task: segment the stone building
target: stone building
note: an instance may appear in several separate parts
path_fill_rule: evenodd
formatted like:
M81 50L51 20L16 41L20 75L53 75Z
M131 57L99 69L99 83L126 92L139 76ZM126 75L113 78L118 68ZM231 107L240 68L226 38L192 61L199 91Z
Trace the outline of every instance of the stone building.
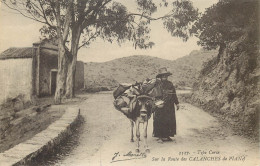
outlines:
M56 87L56 82L58 63L58 48L57 46L46 41L41 41L43 42L34 43L33 47L17 48L12 47L6 50L0 54L0 92L1 90L0 99L0 104L8 98L13 98L19 95L23 95L26 100L30 100L33 95L40 97L45 96L54 95ZM79 61L78 61L76 66L75 85L75 90L78 90L84 88L84 63Z

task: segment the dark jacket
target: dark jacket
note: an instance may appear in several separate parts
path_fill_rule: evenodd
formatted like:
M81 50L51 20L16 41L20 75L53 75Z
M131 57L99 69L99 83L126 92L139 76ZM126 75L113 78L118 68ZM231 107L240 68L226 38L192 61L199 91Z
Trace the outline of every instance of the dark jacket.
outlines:
M163 93L164 94L160 97L165 103L163 108L156 108L154 114L154 123L153 136L156 137L160 137L165 138L169 136L173 136L176 135L176 124L175 109L174 104L179 104L178 98L177 97L175 88L173 85L171 81L166 80L161 82L161 86Z

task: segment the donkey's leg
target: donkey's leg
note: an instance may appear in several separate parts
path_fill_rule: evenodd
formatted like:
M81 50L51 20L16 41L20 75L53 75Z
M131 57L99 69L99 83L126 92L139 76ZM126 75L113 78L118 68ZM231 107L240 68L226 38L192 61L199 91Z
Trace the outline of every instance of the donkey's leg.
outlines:
M136 121L136 133L137 143L136 152L137 152L141 151L139 150L140 144L139 146L140 136L140 131L139 126L140 128L140 122L138 121Z
M146 152L149 153L150 151L148 147L147 140L147 133L148 121L145 121L143 125L144 125L144 145L145 143L144 147Z
M133 133L134 123L131 119L130 121L131 125L131 137L130 141L133 142L134 142L134 138L133 140L134 134Z

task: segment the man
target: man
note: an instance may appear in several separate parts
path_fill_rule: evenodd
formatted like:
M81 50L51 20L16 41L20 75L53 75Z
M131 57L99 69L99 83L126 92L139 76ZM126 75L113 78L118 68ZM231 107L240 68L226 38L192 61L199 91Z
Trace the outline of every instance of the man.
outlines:
M154 118L153 127L154 125L153 131L153 135L154 137L158 137L158 141L159 143L163 143L163 141L171 141L173 140L169 137L174 137L175 134L176 136L176 123L175 110L174 103L176 106L178 111L179 107L179 104L175 88L172 83L172 82L168 81L168 76L172 75L172 73L168 72L166 68L161 68L160 70L159 68L159 73L156 77L161 80L159 86L161 86L162 94L163 95L158 98L164 101L163 107L159 108L155 108L154 114Z

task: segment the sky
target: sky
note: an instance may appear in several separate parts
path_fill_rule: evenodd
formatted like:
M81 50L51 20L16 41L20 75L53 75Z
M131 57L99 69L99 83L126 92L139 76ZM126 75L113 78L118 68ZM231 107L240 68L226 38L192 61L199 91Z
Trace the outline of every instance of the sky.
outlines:
M198 50L201 48L197 44L198 39L195 37L191 37L187 42L183 42L181 38L172 37L162 25L163 25L161 21L151 22L151 27L150 40L154 42L155 44L152 49L143 50L139 49L135 49L130 42L126 42L120 45L120 46L116 43L111 44L100 39L98 39L94 42L87 48L81 48L78 53L78 60L86 62L102 62L133 55L148 55L161 58L170 60L174 60L189 54L193 50ZM0 3L0 53L7 49L11 47L31 47L33 43L39 41L41 35L39 31L42 25L39 23L24 17L16 12L7 8L7 7ZM195 7L197 7L201 13L208 7L217 2L219 0L192 0ZM136 7L132 1L126 0L116 0L128 7L129 11L135 11ZM154 17L164 14L166 9L158 10L158 11ZM160 0L154 0L154 2L158 1Z

